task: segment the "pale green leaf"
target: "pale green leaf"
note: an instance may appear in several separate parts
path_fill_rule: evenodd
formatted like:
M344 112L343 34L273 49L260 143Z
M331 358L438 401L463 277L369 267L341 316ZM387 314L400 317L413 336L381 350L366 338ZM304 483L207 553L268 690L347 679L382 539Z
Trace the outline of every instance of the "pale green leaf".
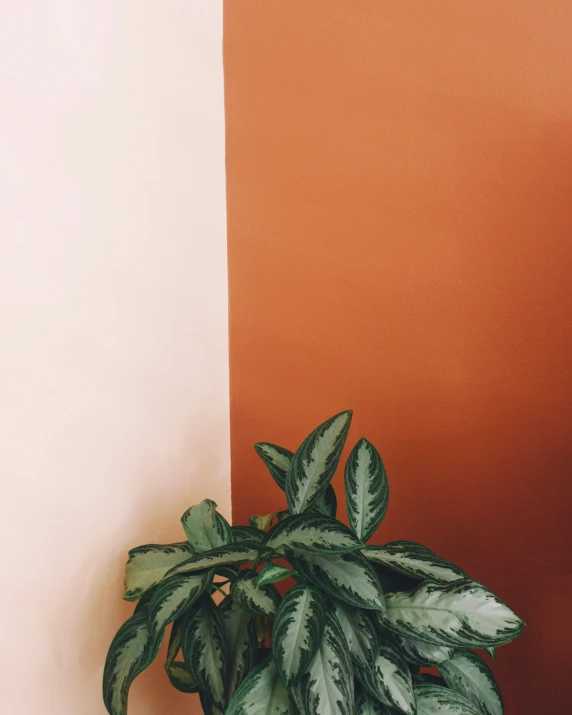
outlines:
M235 581L231 584L231 597L243 608L252 613L262 615L274 615L280 601L280 597L275 588L271 585L257 587L256 582L258 575L254 570L243 570Z
M448 582L466 578L466 574L461 569L450 562L438 556L425 547L409 543L405 546L398 542L398 544L387 544L383 546L370 546L365 548L363 554L371 561L413 578L422 580L427 579L438 581Z
M354 679L346 641L340 626L333 613L327 611L324 631L319 648L309 667L298 681L293 684L292 691L303 712L307 715L354 715Z
M178 690L185 693L194 693L198 692L198 686L192 678L190 672L186 663L179 661L175 661L169 665L165 664L165 669L171 684Z
M133 680L151 664L158 652L161 644L163 632L154 637L150 632L147 623L147 613L143 610L127 620L121 627L112 641L106 659L103 676L103 698L106 709L110 715L126 715L129 689Z
M227 596L218 606L218 610L225 639L228 657L227 686L227 698L232 697L238 687L255 663L257 651L257 639L256 618L253 614L246 611L233 600L231 596Z
M481 710L484 715L503 715L504 710L501 694L493 674L490 669L480 657L471 651L460 651L455 654L453 658L441 664L439 670L449 688L459 693Z
M290 465L293 454L291 451L273 444L261 442L261 443L254 444L254 448L259 457L264 461L271 475L279 487L285 491L286 479L286 475Z
M277 516L279 512L274 512L264 515L254 515L249 517L249 523L251 527L257 529L261 531L266 531L266 530Z
M288 715L290 711L290 705L288 695L281 681L272 657L270 656L249 673L231 700L225 715Z
M191 552L188 543L175 543L168 545L158 545L154 544L144 545L130 550L125 572L125 590L123 598L129 601L137 600L150 588L161 581L170 569L190 558Z
M293 514L301 513L311 506L330 482L338 465L350 425L352 414L350 410L334 416L322 424L307 437L295 454L291 461L286 478L286 493L289 510Z
M294 575L296 572L291 569L281 566L272 562L268 562L263 568L257 578L255 583L256 587L274 583Z
M196 682L199 689L211 698L218 709L224 712L226 702L225 693L225 687L227 668L227 656L225 639L218 613L210 597L205 595L200 600L186 615L183 622L182 635L182 647L184 658L192 678Z
M179 563L176 567L171 569L167 574L169 577L181 573L186 573L204 570L220 566L239 564L249 562L255 560L258 555L259 544L244 541L240 543L231 545L218 547L208 552L202 553Z
M367 691L385 705L407 715L413 715L415 711L415 697L413 691L413 685L409 668L395 647L389 643L381 645L373 661L369 666L364 668L360 666L356 668L356 673Z
M299 574L315 585L335 598L355 606L367 609L383 610L385 606L384 595L376 575L371 565L360 553L356 551L343 554L329 554L294 551L286 548L285 553L288 560Z
M371 612L337 601L334 605L334 611L346 639L352 659L355 663L365 667L372 663L379 649L377 626L374 618Z
M203 573L180 574L164 580L155 588L148 609L149 627L153 633L157 633L180 616L200 597L203 592L209 588L212 581L212 572L201 572Z
M381 522L386 512L389 498L389 487L385 469L379 454L374 446L363 437L356 445L349 456L345 469L345 487L348 516L351 527L361 541L365 542L372 536Z
M455 652L453 648L446 646L441 646L411 638L395 635L396 642L405 658L408 662L425 667L428 667L442 663L452 658Z
M344 525L333 518L317 514L308 513L287 517L277 524L269 531L263 546L282 553L284 547L297 550L328 553L343 553L364 547L352 532Z
M477 582L468 580L462 580L449 583L423 582L414 591L393 593L387 596L387 610L384 624L398 634L438 645L473 648L500 645L515 639L523 628L523 622L503 603L493 593Z
M324 631L325 619L325 604L321 594L303 585L297 585L288 591L281 603L275 617L272 633L272 644L274 660L283 681L287 688L308 668L320 645Z
M417 705L417 715L481 715L480 711L462 696L448 688L437 685L422 684L424 685L414 685L414 689Z
M216 510L217 505L214 501L207 499L190 508L181 516L181 521L193 553L197 554L209 551L217 547L233 543L233 536L230 525Z

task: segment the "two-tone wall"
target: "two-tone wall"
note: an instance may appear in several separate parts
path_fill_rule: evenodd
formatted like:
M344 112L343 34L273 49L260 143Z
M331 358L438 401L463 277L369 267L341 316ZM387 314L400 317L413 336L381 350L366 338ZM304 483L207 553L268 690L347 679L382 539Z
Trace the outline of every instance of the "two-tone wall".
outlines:
M319 422L341 409L355 409L351 441L365 435L379 447L391 478L390 509L378 539L415 539L428 544L498 592L528 623L522 638L498 652L496 671L509 714L567 713L566 686L571 578L568 563L572 409L571 336L572 51L570 2L391 2L387 0L88 0L5 3L0 24L0 470L4 495L0 529L4 547L0 711L22 715L105 715L100 693L103 662L111 636L132 608L120 600L127 549L140 543L179 540L178 517L189 504L211 496L237 523L285 504L250 445L265 439L293 448ZM198 702L170 689L159 662L133 685L129 715L199 713Z

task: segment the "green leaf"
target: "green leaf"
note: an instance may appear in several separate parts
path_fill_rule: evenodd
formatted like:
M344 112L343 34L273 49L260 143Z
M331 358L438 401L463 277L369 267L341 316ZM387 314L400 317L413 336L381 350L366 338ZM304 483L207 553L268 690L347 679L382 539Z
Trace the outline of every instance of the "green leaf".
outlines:
M217 505L213 500L205 499L197 505L191 507L181 516L181 521L193 553L197 554L209 551L217 547L233 543L233 536L231 528L227 521L216 510Z
M379 454L374 446L363 437L356 445L349 456L345 469L345 485L347 509L351 527L361 541L365 542L373 535L385 515L387 509L389 496L389 487L385 469Z
M255 586L258 575L254 570L243 570L237 579L231 586L231 596L242 608L251 613L262 615L274 615L280 601L280 596L274 587L270 585L259 587Z
M296 552L286 548L286 557L298 573L316 586L330 594L335 598L355 606L367 609L384 610L385 606L384 595L372 566L368 562L358 551L341 554L327 554L304 552Z
M129 689L134 679L149 666L156 656L160 648L163 632L154 638L148 629L147 620L147 613L143 610L129 618L121 627L111 643L106 660L103 677L103 698L106 709L110 715L126 715Z
M192 678L190 672L186 663L179 661L175 661L170 665L165 664L165 670L172 685L181 692L186 693L194 693L198 692L198 686Z
M272 522L277 516L279 512L275 512L264 515L254 515L249 518L249 522L251 527L259 530L265 532Z
M182 623L183 619L182 617L173 622L168 645L165 667L168 668L175 660L181 648L182 630Z
M246 541L257 542L261 542L265 536L265 532L257 528L249 526L232 526L231 529L235 543Z
M334 416L315 429L304 441L293 457L286 478L286 493L289 510L293 514L301 513L311 506L330 482L338 465L350 425L352 414L350 410Z
M335 614L344 634L353 661L363 667L370 665L378 652L379 646L376 623L370 611L363 610L337 601L334 606Z
M439 665L440 672L449 688L459 693L481 710L484 715L503 715L504 710L501 694L493 674L490 669L482 659L471 651L456 652L452 659Z
M429 579L437 581L448 582L466 578L466 574L459 568L450 562L438 556L425 547L418 545L411 545L403 546L399 542L382 546L370 546L365 548L363 554L371 561L413 578L420 579Z
M270 656L249 673L231 700L225 715L288 715L290 711L290 705L288 695L280 679L272 657Z
M259 457L264 461L271 475L279 487L285 491L286 479L286 475L289 468L293 453L286 449L273 444L261 442L261 443L254 444L254 448Z
M208 569L219 566L223 566L233 564L238 564L253 561L258 555L258 544L244 541L238 544L218 547L207 552L202 553L180 563L168 572L168 577L181 573L186 573Z
M295 571L291 569L278 565L272 562L268 562L263 568L257 578L255 584L257 588L266 585L271 584L289 577L295 575Z
M353 674L347 646L342 630L333 613L327 612L323 636L318 650L309 667L302 676L292 687L292 691L303 712L307 715L354 715L354 689Z
M325 621L325 604L321 594L303 585L297 585L288 591L281 603L275 617L272 633L272 644L274 659L282 680L287 688L308 668L320 645L324 631Z
M480 711L463 697L457 693L447 688L436 685L423 684L414 686L414 690L417 704L417 715L481 715Z
M494 647L485 647L483 649L491 659L495 660L496 656L496 652Z
M441 687L446 687L445 681L439 676L434 675L430 673L423 672L412 675L414 686L420 684L437 685Z
M389 642L381 645L375 658L368 668L357 667L356 672L360 680L368 692L387 706L407 715L413 715L415 711L415 699L410 671L400 654Z
M413 664L428 667L442 663L452 658L455 652L452 648L445 646L440 646L415 639L400 636L396 636L396 642L407 661Z
M140 546L129 551L129 557L125 572L125 590L123 598L129 601L137 600L150 588L161 581L169 570L188 559L192 555L188 543L175 543L168 545L158 545L152 544Z
M231 596L227 596L218 606L218 610L223 631L228 655L227 690L227 699L231 698L242 681L255 664L257 652L257 638L256 619L254 615L246 611L235 602Z
M395 711L391 710L374 698L367 692L361 692L357 698L355 709L355 715L395 715Z
M183 621L182 638L182 648L185 661L188 666L191 676L201 691L208 695L212 700L218 709L224 712L225 704L225 685L227 669L227 657L225 639L218 613L210 597L205 595L200 600L193 609L189 610Z
M277 524L270 530L264 542L264 546L280 553L286 546L291 549L330 554L335 553L343 553L363 548L363 546L352 532L344 525L333 518L317 514L307 513L288 517Z
M337 510L337 499L335 491L330 483L325 490L319 496L314 503L313 510L318 513L335 518Z
M439 645L472 648L501 645L516 638L522 629L523 623L503 602L477 581L461 580L445 584L429 581L423 582L413 591L387 595L387 611L383 622L388 628L401 635Z
M157 633L184 613L210 586L213 575L211 571L195 574L181 574L164 580L154 589L148 610L149 627L152 633Z

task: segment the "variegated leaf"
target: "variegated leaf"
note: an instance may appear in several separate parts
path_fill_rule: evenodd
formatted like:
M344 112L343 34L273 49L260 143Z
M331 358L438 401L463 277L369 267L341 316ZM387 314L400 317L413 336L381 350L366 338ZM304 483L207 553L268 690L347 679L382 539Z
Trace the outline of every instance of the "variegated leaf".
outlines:
M187 665L181 661L175 661L169 665L165 664L165 669L168 677L172 685L181 692L188 693L194 693L198 692L198 686L192 678Z
M257 646L256 616L246 611L233 600L231 596L227 596L218 606L219 615L225 638L228 656L227 687L227 699L231 698L244 678L252 668L256 660Z
M233 535L234 543L244 542L242 541L260 542L265 538L265 532L257 528L249 526L242 526L238 525L236 526L231 526L231 530Z
M324 631L325 619L325 604L322 595L304 585L297 585L288 591L281 603L275 617L272 633L272 644L274 660L283 681L287 688L308 668L320 645Z
M147 623L147 613L143 610L127 620L121 627L112 641L107 656L103 676L103 698L106 709L110 715L126 715L129 689L133 680L151 664L158 652L161 644L163 633L155 637L150 633Z
M335 598L351 605L367 609L381 610L385 608L384 595L373 568L363 556L357 551L340 554L328 554L304 552L285 549L285 556L299 574Z
M268 657L249 673L231 700L225 715L288 715L290 711L290 704L288 695L281 681L272 657Z
M279 487L285 491L286 480L286 476L293 454L291 451L273 444L261 442L261 443L254 444L254 448L259 457L264 461L271 475Z
M355 715L395 715L395 711L390 709L368 693L366 692L361 692L357 698L355 708Z
M245 541L238 544L218 547L207 552L202 553L179 563L176 567L171 569L167 574L169 577L181 573L186 573L204 570L220 566L245 563L257 558L259 545L255 543Z
M345 636L353 661L365 668L372 663L379 648L376 622L370 611L363 610L337 601L334 606L335 614Z
M324 631L319 648L309 667L302 676L292 687L292 692L296 693L295 698L305 715L354 715L354 682L352 669L346 642L340 626L332 612L327 612Z
M494 647L485 647L483 649L491 659L495 660L496 656L496 651Z
M422 684L414 686L414 690L417 704L417 715L481 715L480 711L462 696L448 688L437 685Z
M264 515L254 515L249 518L249 523L251 527L259 530L264 532L269 527L272 522L277 516L279 512L274 512Z
M375 447L363 437L356 445L349 456L345 469L345 487L348 516L351 527L361 541L365 542L373 535L386 513L389 496L389 488L386 472L380 456Z
M343 553L362 548L363 546L352 532L344 525L335 519L317 514L307 513L292 516L281 521L270 530L264 542L264 546L278 552L283 552L284 547L297 550L328 553Z
M274 583L294 575L296 572L291 569L281 566L272 562L268 562L263 568L257 578L255 584L257 588L266 585Z
M387 598L387 610L384 624L398 634L438 645L472 648L501 645L514 639L522 631L523 623L504 603L477 581L461 580L450 583L423 582L414 591L391 594Z
M191 552L188 543L175 543L168 545L158 545L154 544L144 545L130 550L125 572L125 590L123 598L129 601L137 600L150 588L161 581L170 569L190 558Z
M444 680L439 676L434 675L430 673L420 672L411 676L414 684L415 685L422 685L426 684L431 685L437 685L441 687L447 687Z
M227 655L224 634L217 610L209 596L204 595L194 607L188 611L183 621L182 636L182 647L184 658L192 678L203 693L207 694L219 710L224 711L226 702L225 695L225 687L227 668Z
M338 465L350 425L352 414L350 410L334 416L322 424L307 437L295 454L291 461L286 478L286 493L289 510L293 514L301 513L311 506L330 482Z
M452 658L455 652L455 649L445 646L440 646L415 639L400 636L396 636L396 642L405 658L409 662L413 664L428 667L442 663Z
M280 597L274 586L269 585L257 587L256 582L258 575L254 570L243 570L237 579L231 584L231 596L242 608L251 613L262 615L274 615L280 601Z
M450 562L438 556L422 545L414 546L397 546L389 544L383 546L369 546L362 552L371 561L413 578L420 579L431 579L437 581L448 582L466 578L466 574L461 569Z
M216 510L217 505L214 501L207 499L190 508L181 516L181 521L193 553L197 554L209 551L217 547L233 543L233 536L230 525Z
M459 693L479 709L485 715L503 715L504 709L501 694L493 674L490 669L480 657L471 651L457 652L453 658L439 666L439 670L449 688Z
M337 510L337 499L335 491L330 483L327 488L321 493L314 503L313 507L313 511L322 514L326 516L335 517Z
M148 609L148 620L151 633L157 633L180 616L200 597L203 592L209 588L212 581L212 572L203 572L196 574L181 574L164 580L155 588Z
M373 662L367 668L357 667L356 672L363 685L371 695L387 706L407 715L413 715L415 711L415 699L413 691L413 685L409 668L395 647L389 643L381 645Z

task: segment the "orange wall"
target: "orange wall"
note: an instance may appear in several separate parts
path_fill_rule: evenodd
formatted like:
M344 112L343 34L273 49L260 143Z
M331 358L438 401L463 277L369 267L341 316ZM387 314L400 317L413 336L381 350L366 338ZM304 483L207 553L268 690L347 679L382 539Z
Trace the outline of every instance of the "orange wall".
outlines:
M569 711L565 628L572 585L566 554L570 534L571 406L572 52L572 14L569 1L394 2L378 0L225 0L225 22L230 300L232 477L235 522L273 510L284 501L249 445L265 439L293 448L321 420L348 406L356 410L351 438L367 435L381 450L391 479L390 511L378 539L418 539L457 562L505 599L529 624L521 640L499 651L496 671L506 698L507 714Z

